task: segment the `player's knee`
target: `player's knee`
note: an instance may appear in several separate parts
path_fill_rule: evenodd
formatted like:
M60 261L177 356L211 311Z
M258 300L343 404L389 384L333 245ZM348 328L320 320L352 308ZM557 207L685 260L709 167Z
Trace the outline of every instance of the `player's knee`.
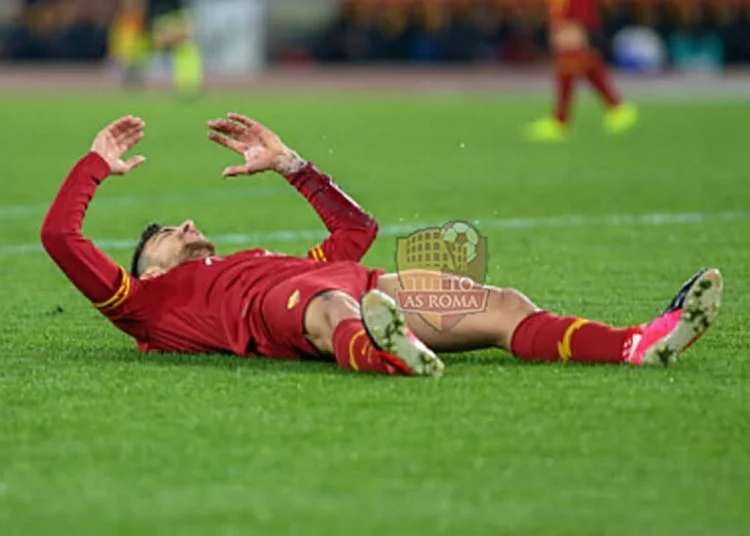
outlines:
M334 333L339 324L345 320L360 317L359 304L353 297L343 291L331 290L320 294L309 303L305 316L305 329L307 337L318 350L325 353L332 353Z
M524 316L530 314L536 310L536 306L523 294L518 290L507 288L490 288L488 300L488 309L506 314L516 314Z
M498 339L495 344L505 348L509 347L511 337L517 326L527 317L531 314L539 310L537 306L530 301L524 294L517 290L508 288L497 288L491 287L488 299L487 310L497 318Z
M324 315L326 322L332 330L342 321L347 319L359 317L359 304L353 297L346 293L341 291L328 291L321 294L320 298L323 305Z

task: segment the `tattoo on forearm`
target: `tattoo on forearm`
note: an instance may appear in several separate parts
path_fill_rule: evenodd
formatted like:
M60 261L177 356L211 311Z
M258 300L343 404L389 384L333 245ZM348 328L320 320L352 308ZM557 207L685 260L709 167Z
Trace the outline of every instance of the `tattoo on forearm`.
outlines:
M307 165L307 161L298 155L295 151L290 150L278 158L275 167L276 171L286 176L299 172Z

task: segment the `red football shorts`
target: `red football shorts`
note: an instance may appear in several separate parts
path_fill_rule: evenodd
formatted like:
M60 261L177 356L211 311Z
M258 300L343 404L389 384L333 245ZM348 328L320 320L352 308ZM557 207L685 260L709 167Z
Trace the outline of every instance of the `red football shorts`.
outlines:
M258 336L256 342L256 353L268 357L286 359L299 359L319 357L318 353L305 336L304 318L307 307L311 300L325 291L336 290L344 292L359 302L364 293L376 287L379 277L385 272L381 270L371 270L355 262L331 262L324 267L308 273L301 273L271 288L262 299L260 324L263 336Z

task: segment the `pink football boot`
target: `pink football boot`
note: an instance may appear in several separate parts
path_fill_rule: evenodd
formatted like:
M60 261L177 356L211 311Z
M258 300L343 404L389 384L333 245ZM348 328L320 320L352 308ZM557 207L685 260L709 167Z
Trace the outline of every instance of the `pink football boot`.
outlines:
M653 321L634 328L632 334L628 339L625 346L626 362L636 365L668 365L675 362L680 354L688 348L704 334L714 320L719 311L723 287L722 275L717 268L701 270L682 286L667 308Z

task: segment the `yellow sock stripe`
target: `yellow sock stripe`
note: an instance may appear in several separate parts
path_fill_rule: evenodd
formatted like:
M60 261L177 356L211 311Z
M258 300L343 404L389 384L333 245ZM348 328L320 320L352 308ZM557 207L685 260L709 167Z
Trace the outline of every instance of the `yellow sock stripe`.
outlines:
M101 311L112 310L121 305L127 298L130 292L131 282L130 277L124 268L120 267L121 275L121 282L118 289L111 298L103 302L93 304L93 306Z
M564 334L562 341L558 345L558 350L559 356L562 361L568 361L572 356L571 344L574 333L589 321L585 319L580 318L576 320L569 326Z
M351 339L349 345L349 363L351 368L355 371L359 371L359 367L356 362L356 358L354 349L354 345L357 339L361 337L361 336L365 336L365 330L363 329L356 332L354 336Z
M314 249L316 249L320 260L324 262L327 262L327 259L325 254L321 246L319 245Z
M309 252L313 259L316 260L321 260L318 258L317 251L317 247L312 249Z

